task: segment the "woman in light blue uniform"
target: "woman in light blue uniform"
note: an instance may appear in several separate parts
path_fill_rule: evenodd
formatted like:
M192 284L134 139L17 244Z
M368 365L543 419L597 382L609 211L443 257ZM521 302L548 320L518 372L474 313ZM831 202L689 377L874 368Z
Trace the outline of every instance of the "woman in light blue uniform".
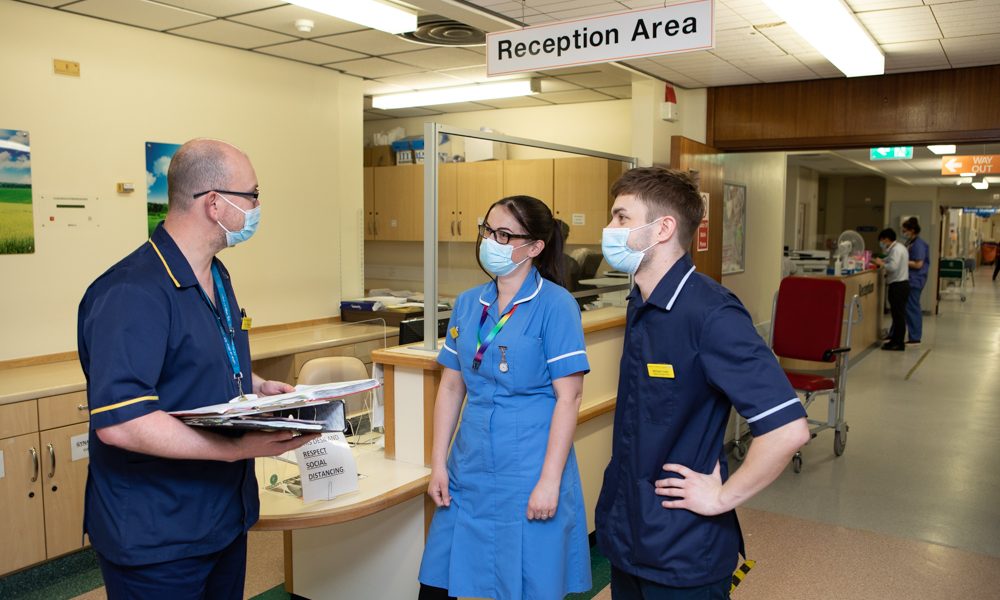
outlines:
M563 236L546 205L533 197L515 196L498 201L486 212L477 249L480 266L497 279L462 293L456 301L439 361L444 367L436 400L431 478L428 493L438 506L431 525L419 574L421 600L465 596L486 598L548 600L591 589L589 546L579 473L572 445L582 393L583 376L589 369L577 301L556 281L562 281ZM449 456L449 446L461 412L461 422Z

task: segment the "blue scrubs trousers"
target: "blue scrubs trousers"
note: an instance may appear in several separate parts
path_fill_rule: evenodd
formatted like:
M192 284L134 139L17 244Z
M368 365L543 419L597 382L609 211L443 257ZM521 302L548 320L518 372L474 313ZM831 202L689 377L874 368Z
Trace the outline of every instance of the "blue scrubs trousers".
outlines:
M732 576L710 584L688 588L678 588L666 586L626 573L612 566L611 575L611 592L613 600L729 600L732 583Z
M218 552L206 555L147 565L126 566L113 563L98 554L99 561L109 600L168 600L191 599L218 600L242 600L245 580L247 545L247 534L241 533L230 545Z
M922 334L922 315L920 299L923 288L916 288L911 285L906 307L906 322L909 341L920 341Z

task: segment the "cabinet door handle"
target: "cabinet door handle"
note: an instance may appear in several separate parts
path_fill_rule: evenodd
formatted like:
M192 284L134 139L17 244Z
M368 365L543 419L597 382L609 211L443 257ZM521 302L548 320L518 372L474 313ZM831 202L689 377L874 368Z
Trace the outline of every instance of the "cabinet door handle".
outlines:
M36 482L38 478L39 472L39 465L38 454L35 448L31 447L29 450L31 457L33 465L33 475L30 480L32 482Z
M450 224L451 235L454 237L455 235L455 222L453 219Z
M78 404L77 406L77 410L83 412L87 410L87 405L83 404Z
M457 221L458 229L457 227L458 232L458 236L460 236L462 235L461 226L462 221L460 220Z
M47 449L49 453L50 461L50 471L48 474L48 478L53 478L55 474L56 468L56 460L55 451L54 447L52 443L47 443Z

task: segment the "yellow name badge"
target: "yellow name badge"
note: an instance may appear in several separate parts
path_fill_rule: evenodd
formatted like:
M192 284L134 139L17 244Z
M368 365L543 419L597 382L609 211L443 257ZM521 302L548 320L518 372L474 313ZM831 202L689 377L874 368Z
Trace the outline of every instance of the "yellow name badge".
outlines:
M459 332L458 328L456 326L452 326L449 331L452 338L453 339L457 339Z
M648 376L655 378L668 378L673 379L675 375L673 367L671 364L661 364L647 363Z
M242 330L250 331L252 324L252 318L244 316L242 319Z

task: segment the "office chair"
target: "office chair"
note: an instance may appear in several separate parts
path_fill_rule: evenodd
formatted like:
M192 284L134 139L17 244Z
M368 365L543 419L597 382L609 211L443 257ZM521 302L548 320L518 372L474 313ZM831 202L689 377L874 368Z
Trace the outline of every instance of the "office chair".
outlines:
M361 360L355 357L343 356L334 356L310 359L301 367L296 382L300 384L312 385L343 381L352 381L370 378L366 365ZM350 395L344 398L348 417L366 411L365 401L368 397L368 392Z

